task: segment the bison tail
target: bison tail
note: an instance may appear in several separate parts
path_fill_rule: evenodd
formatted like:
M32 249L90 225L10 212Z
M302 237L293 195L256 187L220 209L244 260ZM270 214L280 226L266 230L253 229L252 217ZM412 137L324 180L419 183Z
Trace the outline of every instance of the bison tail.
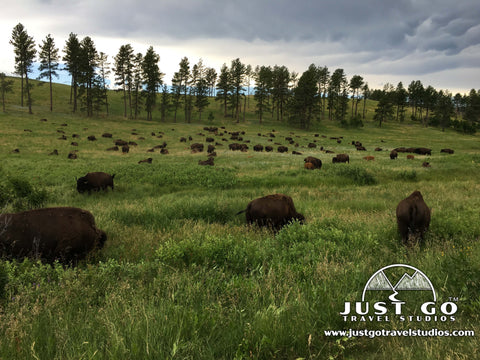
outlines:
M111 175L112 179L114 178L116 174L113 174Z
M247 209L243 209L245 210L242 210L235 214L236 215L238 215L242 213L246 212Z

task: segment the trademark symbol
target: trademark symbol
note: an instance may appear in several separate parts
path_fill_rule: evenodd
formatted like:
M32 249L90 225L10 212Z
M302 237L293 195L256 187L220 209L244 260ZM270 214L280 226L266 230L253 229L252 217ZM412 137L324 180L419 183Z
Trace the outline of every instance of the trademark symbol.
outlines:
M449 297L449 301L454 302L458 302L459 300L459 298L457 297Z

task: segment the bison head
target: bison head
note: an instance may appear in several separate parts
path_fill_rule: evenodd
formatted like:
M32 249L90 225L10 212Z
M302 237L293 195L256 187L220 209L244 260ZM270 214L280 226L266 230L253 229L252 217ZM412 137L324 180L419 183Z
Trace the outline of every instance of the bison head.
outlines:
M87 180L86 176L84 176L77 179L77 190L79 193L83 193L90 190L88 189L90 189L88 180Z

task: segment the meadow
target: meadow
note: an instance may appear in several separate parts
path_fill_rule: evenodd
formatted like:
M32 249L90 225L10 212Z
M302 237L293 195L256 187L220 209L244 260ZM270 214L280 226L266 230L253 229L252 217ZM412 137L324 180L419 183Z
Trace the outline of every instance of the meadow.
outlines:
M5 205L2 212L13 212L40 203L44 206L76 206L90 211L108 238L104 248L73 268L30 261L0 261L0 359L472 359L478 357L478 337L480 333L480 218L480 136L465 135L449 130L422 127L417 123L384 123L380 129L369 119L362 128L346 129L324 120L308 131L292 128L270 119L259 125L251 109L240 123L222 117L219 103L209 105L214 119L191 123L150 121L123 119L119 94L112 94L111 115L88 118L68 112L68 87L56 87L56 110L48 112L47 87L35 89L34 115L17 105L18 93L8 94L7 111L0 114L0 178L4 195L19 185L14 200ZM393 315L389 321L345 322L340 314L346 302L360 302L363 287L376 271L389 264L409 264L426 273L436 289L438 304L454 300L458 308L454 321L400 321ZM280 192L293 197L297 210L307 218L304 224L292 223L277 233L245 225L244 215L235 215L256 197ZM395 219L395 205L415 190L420 190L434 213L424 244L408 249L402 246ZM326 336L324 330L351 330L379 330L435 329L475 331L475 337L363 337ZM115 174L115 190L104 193L78 194L75 179L92 170ZM206 152L192 154L188 145L197 142L204 143L207 136L215 137L217 155L214 166L198 166L198 160L207 160ZM389 150L400 146L432 148L432 156L415 155L415 160L407 160L404 153L396 160L389 159ZM113 133L113 138L136 142L128 154L106 151L114 142L100 135L105 132ZM250 140L248 152L229 151L229 132L244 131L243 140ZM276 142L289 146L288 154L253 152L253 144L271 145ZM332 164L332 155L320 150L320 145L337 153L349 153L351 164ZM305 170L302 164L305 156L315 156L323 161L321 170ZM147 153L148 149L166 142L169 154ZM224 127L218 137L203 129L207 126ZM351 141L361 141L368 151L356 151ZM300 146L292 148L284 139L291 136ZM67 159L70 150L78 150L78 160ZM439 153L443 147L456 150L453 155ZM412 315L423 317L418 308L408 308ZM137 164L150 156L152 164ZM374 162L362 160L367 155L375 156ZM88 135L95 135L98 141L87 141ZM306 147L316 139L317 149ZM178 139L193 136L186 144ZM341 144L330 137L343 137ZM59 155L47 155L57 148ZM68 140L60 140L61 130ZM304 155L291 155L294 149ZM426 160L432 167L421 167Z

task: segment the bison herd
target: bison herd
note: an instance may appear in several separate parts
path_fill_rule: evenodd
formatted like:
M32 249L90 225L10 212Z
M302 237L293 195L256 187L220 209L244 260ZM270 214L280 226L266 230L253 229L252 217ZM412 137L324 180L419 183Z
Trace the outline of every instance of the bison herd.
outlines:
M25 257L38 258L50 263L57 260L64 264L75 264L86 257L93 250L102 248L107 238L106 233L96 227L93 215L88 211L72 207L55 207L0 215L0 256L9 259L20 259ZM284 194L272 194L249 201L244 210L239 211L237 215L244 213L248 224L269 228L276 232L289 223L295 221L303 223L306 217L298 213L291 197ZM414 191L411 195L400 201L396 209L398 231L405 246L409 246L422 240L425 232L429 229L431 212L419 191ZM102 172L89 172L76 180L76 189L80 194L102 191L114 190L114 175ZM410 154L431 155L431 149L422 147L416 148L397 148L390 151L390 159L395 160L399 153L409 153L409 159L414 157ZM215 146L222 146L212 137L207 137L208 160L198 160L199 165L214 165ZM322 160L308 155L304 160L304 168L309 170L322 169ZM129 153L129 147L138 144L119 139L114 141L115 146L107 149L109 151L117 151L121 148L123 153ZM228 147L231 151L247 152L249 148L246 141L230 143ZM350 163L349 154L341 153L332 157L332 163ZM204 143L192 143L189 148L193 154L204 152ZM274 147L257 144L252 147L255 152L272 152ZM207 127L203 129L217 136L228 134L226 132L220 133L217 127ZM232 132L230 140L243 141L244 132ZM164 143L147 151L152 152L156 149L161 149L161 154L169 154ZM358 151L366 151L365 147L358 141L351 142ZM282 153L288 152L287 146L277 143L277 152ZM299 146L292 137L288 137L289 145ZM277 136L273 132L263 136L271 140ZM68 156L73 159L77 157L77 151L71 151ZM152 157L137 162L152 164ZM113 138L112 133L103 133L102 138ZM451 154L455 152L450 149L442 149L441 152ZM308 148L317 148L315 141L309 143ZM96 136L90 135L88 141L97 141ZM364 160L374 160L375 156L365 156ZM342 138L331 138L341 144ZM327 153L334 153L322 147L319 148ZM179 142L186 142L187 138L182 136ZM54 150L50 155L58 155L58 151ZM301 152L294 151L291 153L301 155ZM151 134L160 138L162 134ZM424 162L424 166L428 167L430 163ZM383 151L380 147L374 151ZM188 140L193 141L189 135Z

